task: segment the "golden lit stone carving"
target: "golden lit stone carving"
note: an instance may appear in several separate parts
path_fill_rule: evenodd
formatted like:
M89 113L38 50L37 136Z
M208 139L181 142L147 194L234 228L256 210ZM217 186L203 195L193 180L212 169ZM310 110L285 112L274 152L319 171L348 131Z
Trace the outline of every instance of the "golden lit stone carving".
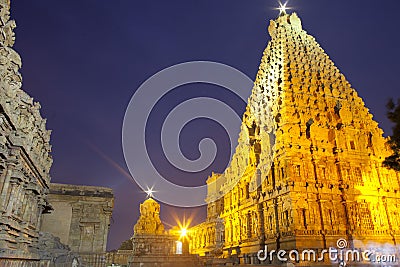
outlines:
M159 215L160 209L160 205L154 199L150 198L140 204L140 216L134 228L134 232L136 235L149 234L157 235L164 234L164 226L161 221Z
M213 174L209 180L213 180L208 189L208 217L206 222L191 229L191 252L203 255L215 251L215 241L211 242L209 236L216 236L217 226L209 222L219 217L223 222L223 255L238 254L245 263L256 262L256 252L266 244L271 249L305 249L334 247L339 238L348 239L350 247L365 248L369 242L392 244L398 243L400 239L399 222L400 190L399 173L381 167L384 159L389 153L383 133L365 106L363 101L316 41L302 29L301 21L297 15L282 13L277 19L270 22L268 30L272 38L264 52L243 119L238 145L229 167L221 174ZM275 154L270 153L268 127L276 128ZM254 188L254 181L261 181L261 186ZM226 193L220 200L215 199L221 192ZM215 206L219 207L215 215ZM267 114L272 113L272 120Z

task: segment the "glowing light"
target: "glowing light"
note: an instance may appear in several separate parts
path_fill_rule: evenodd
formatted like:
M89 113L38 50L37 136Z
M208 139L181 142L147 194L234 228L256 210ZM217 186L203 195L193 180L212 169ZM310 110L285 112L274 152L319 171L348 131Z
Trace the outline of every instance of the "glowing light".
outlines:
M146 188L148 189L144 191L146 192L148 198L153 198L153 193L157 192L153 190L153 187L149 188Z
M287 7L287 3L289 2L285 2L283 5L280 1L279 4L280 6L277 8L280 12L280 14L286 14L286 10L292 9L289 7Z
M180 237L182 238L187 236L187 229L186 228L182 228L180 231L181 235Z
M179 235L180 233L180 240L183 240L187 238L190 232L189 227L190 229L190 225L193 219L193 214L188 218L187 219L185 214L183 220L180 220L178 216L175 214L173 214L173 216L177 224L177 226L176 230Z

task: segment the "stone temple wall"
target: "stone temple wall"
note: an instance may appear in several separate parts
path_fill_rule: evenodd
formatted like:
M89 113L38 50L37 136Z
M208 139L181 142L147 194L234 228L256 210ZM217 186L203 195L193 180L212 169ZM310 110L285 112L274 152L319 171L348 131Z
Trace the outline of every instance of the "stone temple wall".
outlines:
M50 178L49 171L52 164L50 138L51 132L46 129L46 120L40 115L40 105L21 89L22 83L22 78L19 70L22 64L20 56L12 49L15 39L13 30L16 26L15 22L10 19L10 1L0 0L0 266L16 266L20 267L55 266L59 267L90 263L90 266L105 266L105 252L110 221L113 204L113 197L111 189L106 188L50 184ZM52 204L48 202L48 191ZM52 215L43 215L52 211Z
M111 189L103 187L56 184L52 183L50 186L50 192L48 196L48 200L50 204L54 209L52 213L43 215L43 220L41 230L43 232L48 232L60 238L61 242L69 246L72 251L81 255L97 253L105 253L114 199L113 194Z
M46 121L40 114L40 105L21 89L22 83L22 78L19 72L22 63L19 55L12 49L15 39L13 30L16 26L15 22L10 19L10 2L6 0L0 0L0 266L5 262L21 262L27 266L34 266L40 257L38 252L39 232L41 221L41 215L50 209L46 197L50 181L49 170L52 164L50 141L50 131L46 129Z

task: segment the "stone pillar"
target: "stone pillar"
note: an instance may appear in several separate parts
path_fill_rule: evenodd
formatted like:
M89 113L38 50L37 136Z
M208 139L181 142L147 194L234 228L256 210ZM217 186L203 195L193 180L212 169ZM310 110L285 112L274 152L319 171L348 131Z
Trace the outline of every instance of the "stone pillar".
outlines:
M108 238L108 234L107 234L109 230L110 226L110 220L112 216L112 208L108 207L103 208L104 213L103 218L104 216L104 221L105 221L103 225L104 226L103 233L103 238L102 251L106 251L107 240Z
M38 201L37 197L34 197L34 202L32 206L31 215L29 221L29 222L32 226L36 228L37 215L38 207L37 205Z
M32 204L32 197L31 195L32 193L29 189L26 193L25 201L24 205L24 209L22 217L22 220L25 221L29 222L29 220L28 216L30 213L31 208Z
M8 200L6 210L6 214L7 216L11 216L13 212L13 210L14 202L16 201L16 197L17 183L15 180L11 179L10 180L10 188Z
M39 199L38 206L36 222L36 229L40 230L39 229L41 228L42 216L44 209L45 211L46 203L45 198L41 195Z
M7 200L9 199L8 192L10 184L10 179L12 175L14 169L16 165L13 161L7 161L6 165L7 167L7 168L3 185L0 197L0 206L0 211L6 211L8 202Z
M24 190L23 199L21 203L22 203L21 213L20 215L22 220L26 219L25 218L25 214L27 207L29 203L29 194L28 196L29 191L28 191L26 186L24 186Z
M0 209L1 211L1 207L2 201L1 194L3 187L4 186L7 174L7 165L5 160L1 159L0 160ZM5 145L6 141L5 140L3 144L3 141L0 135L0 150L2 145L6 146ZM0 117L0 125L2 119Z
M16 191L14 203L12 209L13 214L18 217L20 216L19 213L19 209L20 209L22 204L21 201L23 189L23 185L22 185L20 180L16 179L16 183L17 183L16 187Z

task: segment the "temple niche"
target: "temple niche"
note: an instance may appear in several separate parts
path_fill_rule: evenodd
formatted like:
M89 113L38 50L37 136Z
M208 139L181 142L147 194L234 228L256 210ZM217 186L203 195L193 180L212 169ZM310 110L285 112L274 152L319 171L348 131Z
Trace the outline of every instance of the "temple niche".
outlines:
M271 39L263 54L252 92L244 114L237 148L227 169L222 174L212 174L208 181L208 216L206 222L191 228L191 253L201 255L214 255L243 264L260 264L256 253L266 245L271 249L300 250L311 249L320 250L335 246L338 239L343 238L348 241L349 247L364 249L371 243L393 246L400 242L399 220L400 190L399 173L382 167L382 162L390 153L381 129L357 93L314 38L302 29L301 20L295 13L289 14L282 12L278 18L271 21L268 29Z

